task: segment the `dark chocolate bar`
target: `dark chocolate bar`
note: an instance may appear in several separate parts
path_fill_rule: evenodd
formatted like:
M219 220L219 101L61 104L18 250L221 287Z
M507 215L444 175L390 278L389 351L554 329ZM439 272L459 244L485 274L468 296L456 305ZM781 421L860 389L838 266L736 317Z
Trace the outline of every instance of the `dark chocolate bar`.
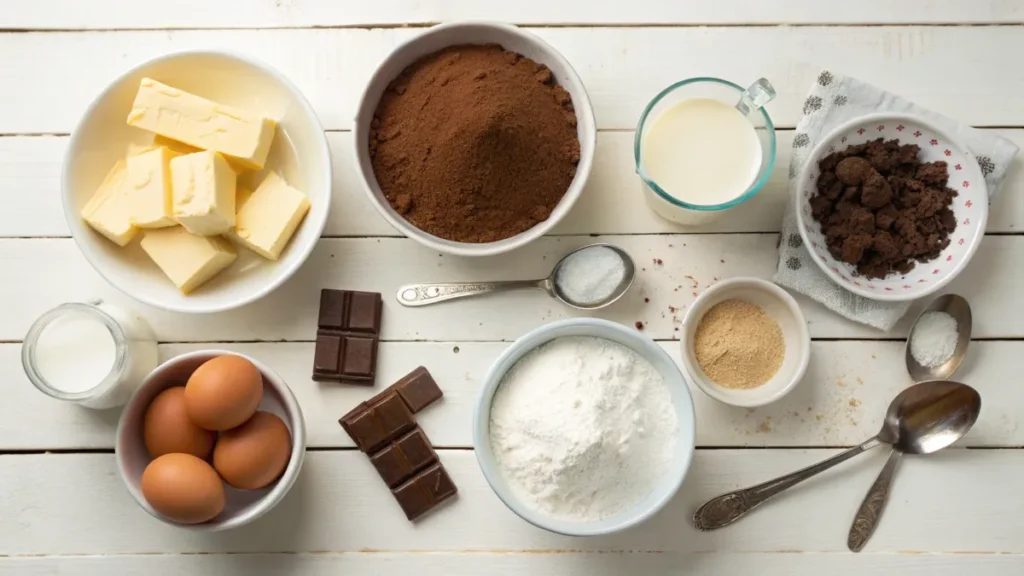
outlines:
M457 493L457 489L441 463L437 463L420 472L404 483L391 491L410 521L415 520Z
M443 393L433 378L424 366L420 366L401 379L392 386L405 402L413 413L417 413L443 396Z
M427 370L422 365L366 402L362 402L338 421L361 450L368 454L372 463L399 503L409 520L414 520L457 493L457 489L445 470L424 431L417 425L414 414L442 397L443 393ZM326 309L329 317L345 316L343 305ZM326 310L322 305L321 316L322 321Z
M386 446L371 456L371 461L389 488L393 488L407 480L416 473L438 460L436 453L421 428L417 427L411 431Z
M381 323L382 299L379 293L324 289L321 294L314 359L313 379L319 381L331 381L372 386L375 378L377 353Z
M416 422L410 410L397 393L391 392L385 396L370 403L366 402L362 403L340 419L340 423L356 444L359 449L368 454L372 454L401 435L416 427Z

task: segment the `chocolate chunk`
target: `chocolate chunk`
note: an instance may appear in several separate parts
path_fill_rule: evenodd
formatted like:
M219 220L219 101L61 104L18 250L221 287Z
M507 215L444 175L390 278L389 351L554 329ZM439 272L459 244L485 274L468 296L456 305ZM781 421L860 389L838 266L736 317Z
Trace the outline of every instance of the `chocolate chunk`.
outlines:
M340 419L341 424L360 450L367 453L372 453L416 426L415 419L405 404L396 393L393 392L373 403L362 403Z
M392 386L405 402L413 413L417 413L430 404L442 397L443 393L435 381L425 367L419 366Z
M437 456L424 432L417 427L371 456L370 459L386 484L392 488L405 481L417 472L437 461Z
M936 258L949 243L949 234L956 229L956 219L950 207L957 192L947 187L948 167L945 162L922 163L918 156L921 149L916 145L901 145L899 141L878 138L829 155L818 162L822 171L816 183L816 194L810 199L811 217L820 224L827 249L835 258L856 266L857 273L868 278L882 278L893 272L905 273L914 268L914 261L926 261ZM843 187L840 193L836 188L837 181Z
M372 386L375 378L376 360L381 322L382 299L379 293L324 289L321 294L316 345L314 359L313 379L319 381L331 381Z
M410 521L417 519L457 493L457 489L441 463L439 462L417 474L412 478L396 488L392 492Z

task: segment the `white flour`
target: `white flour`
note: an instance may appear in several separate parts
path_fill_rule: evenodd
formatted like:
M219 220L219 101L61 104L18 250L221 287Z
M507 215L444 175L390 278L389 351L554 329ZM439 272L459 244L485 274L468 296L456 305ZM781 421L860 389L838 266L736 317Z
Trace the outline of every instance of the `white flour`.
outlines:
M678 423L668 388L654 367L630 349L607 340L589 337L564 337L551 341L522 357L503 379L495 395L490 416L491 443L502 474L519 497L534 508L555 518L593 522L627 509L647 496L671 463Z

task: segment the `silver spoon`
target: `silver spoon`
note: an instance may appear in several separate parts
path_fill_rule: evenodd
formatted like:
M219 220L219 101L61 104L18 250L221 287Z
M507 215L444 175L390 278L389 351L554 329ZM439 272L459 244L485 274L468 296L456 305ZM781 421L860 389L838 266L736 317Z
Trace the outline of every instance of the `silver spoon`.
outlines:
M876 437L821 462L773 480L713 498L698 508L693 517L694 526L705 531L720 528L730 524L772 497L815 475L881 444L890 444L907 453L924 454L937 451L953 443L967 432L977 419L980 409L980 396L972 387L955 382L938 380L916 384L902 391L891 403L880 431Z
M549 295L574 308L585 310L598 309L609 305L619 299L633 283L636 272L635 265L628 253L618 247L607 244L592 244L575 250L561 259L547 278L535 280L455 283L411 284L398 288L397 299L401 304L412 307L423 306L449 300L491 293L525 289L541 289L547 291ZM592 277L584 280L581 285L579 276L573 276L573 272L582 272L587 260L592 258L609 266L609 277ZM595 299L584 299L579 296L581 290L590 288L595 293Z
M965 356L970 340L972 328L972 316L970 307L967 301L959 295L949 294L935 299L925 308L915 321L906 344L905 359L908 371L912 379L916 382L948 379L957 371ZM903 453L898 446L894 446L883 468L865 496L857 511L848 535L848 548L855 553L861 551L875 530L888 500L894 475ZM923 314L934 311L946 312L957 321L957 343L951 357L944 363L930 367L924 366L917 361L911 352L911 341Z

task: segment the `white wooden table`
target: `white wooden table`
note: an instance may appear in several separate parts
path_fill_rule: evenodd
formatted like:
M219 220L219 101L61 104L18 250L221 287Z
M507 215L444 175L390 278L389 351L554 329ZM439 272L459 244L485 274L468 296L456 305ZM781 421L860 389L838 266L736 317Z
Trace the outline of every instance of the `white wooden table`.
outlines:
M538 294L514 294L418 310L403 309L390 297L401 283L541 276L563 252L598 238L629 250L644 269L627 300L601 315L628 325L638 321L675 356L678 315L711 280L738 275L771 276L784 202L789 145L806 90L822 66L875 83L938 111L1024 143L1024 67L1024 0L864 0L848 3L814 0L510 0L385 0L341 2L334 0L1 0L0 5L0 505L0 574L516 574L792 574L1017 575L1024 573L1024 437L1020 370L1024 347L1024 183L1019 164L1012 168L1002 195L992 206L988 235L967 271L949 287L972 301L976 340L959 378L978 387L985 401L981 420L959 447L926 459L906 459L883 523L863 554L849 554L844 541L853 512L881 463L882 453L864 457L787 495L731 528L702 535L689 526L692 509L706 498L807 464L875 434L890 397L910 383L902 364L905 321L891 335L865 329L801 298L814 340L810 369L800 389L775 405L758 410L727 409L695 390L699 450L686 484L667 510L639 529L608 538L572 539L537 530L507 511L487 487L470 449L470 413L483 373L505 345L530 328L573 313ZM117 293L92 271L69 237L59 202L60 165L68 134L91 97L128 66L173 49L223 47L264 59L287 74L311 100L328 132L335 168L334 207L321 243L295 278L265 300L232 313L189 317L146 308ZM600 130L592 184L557 233L504 258L466 261L440 256L396 235L365 200L355 178L349 134L355 99L374 67L395 45L433 22L484 17L526 25L553 44L574 64L590 92ZM305 411L310 449L301 477L283 504L254 525L224 534L195 534L161 525L136 506L116 477L112 447L117 413L79 410L45 398L30 386L19 365L20 341L34 317L59 303L100 297L133 307L148 317L160 335L162 357L213 346L253 353L289 380ZM772 180L756 199L712 227L684 232L654 217L642 203L631 160L632 131L643 105L666 84L696 75L715 75L743 83L767 76L780 93L769 109L779 129L780 154ZM406 521L364 456L356 451L335 420L371 391L310 381L317 292L325 286L380 291L386 296L378 382L389 382L419 364L427 364L445 390L445 400L420 418L460 489L459 500L414 525Z

